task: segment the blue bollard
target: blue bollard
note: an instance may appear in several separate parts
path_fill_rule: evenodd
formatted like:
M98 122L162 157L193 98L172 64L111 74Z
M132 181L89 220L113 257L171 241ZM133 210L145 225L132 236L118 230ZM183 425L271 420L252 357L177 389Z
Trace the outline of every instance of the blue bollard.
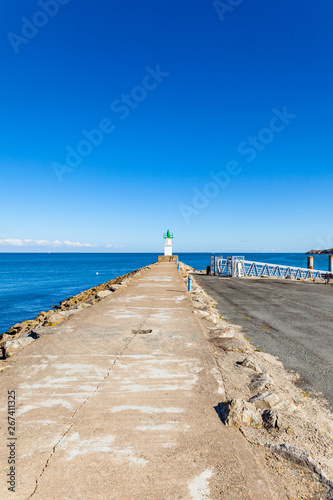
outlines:
M180 269L180 264L178 264L178 272Z
M188 290L190 293L192 286L192 279L190 276L188 279Z

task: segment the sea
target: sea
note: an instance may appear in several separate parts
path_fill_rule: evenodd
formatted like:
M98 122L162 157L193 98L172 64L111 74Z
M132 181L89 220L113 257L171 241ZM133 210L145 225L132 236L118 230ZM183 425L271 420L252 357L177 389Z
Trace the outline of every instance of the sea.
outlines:
M157 261L157 253L0 253L0 333L7 331L9 327L24 320L31 319L37 316L40 311L45 311L69 297L87 289L105 282ZM243 255L248 260L303 267L307 267L307 258L305 254L295 253L253 253L233 252L233 255ZM179 260L199 270L205 269L210 263L210 253L179 253ZM328 270L328 256L314 256L314 269ZM220 252L222 256L226 257L227 253Z

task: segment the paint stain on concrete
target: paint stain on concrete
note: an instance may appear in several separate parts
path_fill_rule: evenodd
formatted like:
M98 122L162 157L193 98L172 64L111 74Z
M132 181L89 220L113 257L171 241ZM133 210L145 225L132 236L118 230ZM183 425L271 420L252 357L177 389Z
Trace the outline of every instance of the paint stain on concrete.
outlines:
M141 278L141 279L137 281L143 282L141 281L148 282L158 282L156 283L165 282L172 282L173 280L173 278L172 277L160 276L155 276L151 277Z
M123 374L118 387L112 386L110 391L139 393L140 392L171 391L183 390L187 391L191 391L198 380L198 375L202 369L196 360L173 358L169 359L145 359L144 363L139 360L132 360L126 364L120 361L116 364L116 371L115 376Z
M138 287L142 287L151 289L151 283L147 282L147 283L137 285ZM154 287L170 287L170 284L154 283Z
M57 371L71 375L80 375L80 380L83 373L85 376L85 378L89 378L96 377L100 379L104 377L108 370L107 368L103 368L94 364L82 364L64 363L59 364L54 365Z
M189 483L188 488L191 496L193 500L209 500L210 496L210 493L208 479L212 478L213 472L209 469L208 469L195 478Z
M142 413L146 413L150 414L157 413L180 413L184 411L182 408L172 407L162 408L158 408L147 406L124 405L118 406L113 408L110 413L116 413L116 412L133 410L134 411L138 411Z
M146 431L167 431L173 429L173 427L177 424L175 423L168 423L166 424L158 424L156 425L150 424L139 426L136 427L137 430Z
M107 453L117 461L121 460L125 460L135 464L143 466L146 465L147 461L140 457L136 456L135 451L131 448L124 448L124 449L114 446L115 436L110 435L106 435L101 438L88 439L82 440L78 432L76 432L71 436L64 439L59 445L59 450L64 450L66 454L66 461L74 460L77 456L92 453Z
M192 386L192 384L188 383L189 384L179 385L164 385L152 384L148 386L146 385L133 384L131 385L123 385L120 387L120 391L129 392L149 392L162 391L169 392L167 391L187 390L191 390Z
M121 302L133 302L133 301L146 299L150 300L150 297L146 295L139 295L135 296L121 297Z
M41 381L37 383L30 384L26 383L23 383L19 385L20 390L27 390L34 391L40 389L48 388L57 389L69 387L71 384L71 382L76 382L78 379L75 377L57 377L47 376Z
M161 446L164 448L167 448L176 446L176 443L172 443L168 442L167 443L163 443Z
M134 318L137 319L145 317L139 313L141 313L140 309L144 309L149 310L149 307L145 308L132 308L128 307L128 308L124 307L122 308L120 307L113 310L112 309L110 310L106 313L104 313L104 316L110 316L116 319L130 319Z
M51 399L36 403L33 405L24 405L16 411L18 416L33 410L43 408L49 408L57 406L62 406L70 410L73 410L73 406L67 401L62 399Z
M109 452L112 450L112 446L111 446L115 439L115 437L111 435L107 435L103 436L103 441L95 440L85 440L81 439L79 433L75 431L75 433L61 442L58 447L59 450L63 449L66 453L66 460L73 460L76 456L89 453L102 452Z
M110 310L103 315L107 316L111 316L116 319L120 319L143 318L145 314L150 313L150 319L159 319L163 320L167 319L171 319L174 314L178 314L181 308L171 307L160 308L158 307L152 308L148 303L147 306L129 307L118 307Z
M211 372L215 379L218 385L217 393L220 394L224 394L225 391L224 391L221 375L217 368L213 367L215 368L212 368Z

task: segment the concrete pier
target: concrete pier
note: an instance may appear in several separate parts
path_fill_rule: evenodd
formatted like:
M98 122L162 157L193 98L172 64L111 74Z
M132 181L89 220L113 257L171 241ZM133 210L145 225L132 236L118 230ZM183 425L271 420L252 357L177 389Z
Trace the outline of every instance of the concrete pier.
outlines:
M282 499L287 498L279 489L279 480L267 466L259 451L248 442L236 428L223 426L214 407L225 398L222 381L214 360L212 345L207 341L202 323L195 314L181 274L174 263L159 263L152 266L97 304L77 313L59 325L40 328L41 337L9 360L10 367L1 374L1 403L2 443L7 441L7 390L16 391L17 451L16 493L9 493L3 476L0 488L0 497L20 499L95 499L114 500L228 498L256 498ZM6 474L8 453L2 445L0 459L2 474ZM220 475L222 463L226 472Z

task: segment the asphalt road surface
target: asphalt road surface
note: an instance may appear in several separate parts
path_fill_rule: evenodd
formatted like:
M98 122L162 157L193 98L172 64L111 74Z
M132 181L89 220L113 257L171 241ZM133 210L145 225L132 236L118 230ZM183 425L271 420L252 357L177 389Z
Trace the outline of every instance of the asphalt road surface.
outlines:
M321 393L328 402L331 409L333 409L333 286L322 284L294 281L232 278L221 278L213 276L196 275L196 280L218 303L218 308L223 317L232 323L242 326L251 342L262 351L267 352L279 358L286 368L298 372L301 378L299 382L302 388L310 393Z

